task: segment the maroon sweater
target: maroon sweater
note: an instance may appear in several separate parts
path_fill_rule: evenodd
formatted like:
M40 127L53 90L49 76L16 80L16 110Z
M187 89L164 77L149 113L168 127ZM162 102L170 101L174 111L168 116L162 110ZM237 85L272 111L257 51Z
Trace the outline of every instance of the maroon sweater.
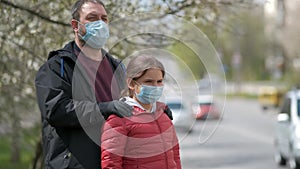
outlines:
M111 101L113 100L112 93L117 92L118 88L117 83L116 85L116 80L113 80L114 76L113 75L113 69L106 56L103 56L103 57L102 61L97 61L93 60L82 54L79 54L78 57L80 64L82 64L85 69L86 72L91 85L92 86L95 93L96 99L99 102L104 102Z

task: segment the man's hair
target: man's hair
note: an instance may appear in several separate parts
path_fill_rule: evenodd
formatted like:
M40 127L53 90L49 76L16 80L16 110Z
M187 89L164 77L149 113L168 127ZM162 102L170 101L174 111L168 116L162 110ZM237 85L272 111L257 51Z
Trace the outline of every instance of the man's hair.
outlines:
M102 5L104 8L105 10L105 6L104 3L100 0L79 0L75 2L72 7L71 10L72 19L79 20L80 18L80 11L82 7L82 5L88 2L90 2Z

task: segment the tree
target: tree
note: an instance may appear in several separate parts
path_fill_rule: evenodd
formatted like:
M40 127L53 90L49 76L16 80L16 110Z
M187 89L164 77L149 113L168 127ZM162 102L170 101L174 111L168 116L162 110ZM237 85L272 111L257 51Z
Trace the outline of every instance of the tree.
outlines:
M49 48L53 48L63 44L65 40L61 38L65 34L70 34L71 31L64 28L67 24L55 20L55 18L63 18L65 11L59 11L65 8L67 4L64 2L59 3L44 1L45 2L25 3L27 6L22 5L25 1L9 1L1 0L1 14L0 18L2 19L0 38L0 64L2 65L0 69L0 76L1 80L0 85L0 90L1 96L0 105L1 116L0 120L8 125L10 130L8 132L11 137L11 158L12 162L18 162L20 159L21 128L21 119L31 113L37 112L34 84L34 76L42 61L46 59ZM62 13L55 13L58 11ZM45 16L50 16L49 18Z

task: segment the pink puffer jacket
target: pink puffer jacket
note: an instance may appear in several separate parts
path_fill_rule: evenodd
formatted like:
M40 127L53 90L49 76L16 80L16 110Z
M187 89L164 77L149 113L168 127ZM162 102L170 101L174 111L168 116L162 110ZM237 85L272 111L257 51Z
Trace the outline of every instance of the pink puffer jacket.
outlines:
M102 169L176 169L181 169L181 166L179 152L179 145L175 130L171 120L168 117L163 111L165 108L165 104L157 102L156 112L152 113L146 112L138 107L134 106L133 116L126 118L120 118L114 115L110 116L104 126L101 141L101 161Z

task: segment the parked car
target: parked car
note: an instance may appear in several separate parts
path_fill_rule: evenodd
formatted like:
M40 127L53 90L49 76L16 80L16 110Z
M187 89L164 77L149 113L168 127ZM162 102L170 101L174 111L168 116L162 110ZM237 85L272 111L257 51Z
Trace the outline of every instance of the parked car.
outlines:
M259 89L258 99L261 106L263 110L270 108L275 107L275 108L279 106L281 103L284 92L283 90L277 87L273 86L264 86L260 88Z
M198 119L203 119L201 120L208 119L219 119L221 116L220 112L217 107L213 99L213 96L211 95L198 95L196 99L196 104L195 102L193 106L194 114L195 118Z
M275 147L275 155L274 155L276 163L281 166L288 164L291 169L300 169L300 90L297 89L287 92L283 99L283 102L280 108L279 114L277 116L276 128L275 133L275 139L274 143Z
M173 119L172 121L176 129L179 130L190 132L192 131L192 128L194 120L192 113L191 105L190 105L183 99L179 97L176 97L172 98L166 98L166 99L165 103L168 105L171 110L173 115Z

